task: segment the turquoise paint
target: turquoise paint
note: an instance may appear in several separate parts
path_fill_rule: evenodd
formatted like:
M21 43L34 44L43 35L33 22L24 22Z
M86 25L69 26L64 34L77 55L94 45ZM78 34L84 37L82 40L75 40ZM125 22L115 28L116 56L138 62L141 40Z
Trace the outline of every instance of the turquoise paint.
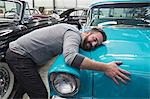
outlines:
M66 64L65 65L65 61L63 55L59 55L53 64L50 68L48 72L49 75L54 72L64 72L69 73L76 76L76 77L80 78L80 70L77 68L70 66ZM86 57L90 57L90 53L88 52L86 52L83 50L81 48L79 52L82 53L82 54L88 56Z
M131 72L132 75L130 76L132 80L126 85L122 84L118 86L110 79L100 72L96 72L96 71L93 73L94 77L94 85L93 89L94 93L93 97L98 99L101 98L106 98L110 99L113 98L117 99L130 98L149 98L150 96L149 91L150 93L150 46L150 42L148 37L145 37L145 34L150 33L148 30L150 30L150 29L127 29L129 28L120 29L106 28L104 29L108 36L109 40L102 46L101 46L95 50L92 51L91 56L94 60L107 63L113 61L122 61L123 63L124 64L119 67ZM127 35L123 35L126 31Z
M126 98L149 98L150 96L149 97L150 88L149 90L150 78L150 42L149 37L145 36L150 33L149 31L150 29L140 28L135 29L131 28L112 28L108 27L110 28L104 28L104 30L107 34L109 40L102 45L104 46L99 46L99 47L89 52L83 51L85 50L80 50L80 53L94 60L107 63L113 61L121 61L124 63L120 67L131 72L132 75L130 76L132 80L126 85L122 84L118 86L110 79L101 72L86 70L80 70L80 83L81 83L79 92L77 95L73 96L78 99L79 97L82 99L90 98L88 99L95 98L93 99L106 98L119 98L117 99ZM62 63L63 58L62 56L58 59L62 61L58 61L54 64L58 67L65 63ZM51 70L54 68L51 68L49 72L49 73L54 72L56 71L56 70ZM64 70L73 74L72 71L65 70L64 66ZM58 71L62 71L59 67L60 70L57 70ZM57 93L52 93L55 94Z
M48 71L48 75L49 85L51 92L50 94L53 95L57 95L55 91L53 89L50 83L50 77L51 73L56 72L64 72L69 73L75 75L75 76L80 78L80 87L79 94L78 94L73 97L82 97L82 99L91 99L92 93L92 86L91 86L93 82L92 81L93 78L91 77L93 76L92 73L94 71L87 70L83 70L79 71L79 70L73 67L66 65L64 61L63 55L59 55L61 56L58 56L56 60L53 64ZM90 57L91 53L90 55L90 52L85 51L81 49L80 50L79 52L84 55L88 57ZM85 91L84 91L85 89L89 89ZM84 82L86 83L81 83Z
M121 86L118 86L109 78L102 72L95 71L89 70L80 70L80 71L72 67L65 64L64 60L62 55L58 57L58 58L51 68L50 68L48 74L49 78L52 72L65 72L70 73L78 77L80 77L80 89L78 93L73 98L80 99L122 99L126 98L135 99L135 98L146 99L150 98L150 93L149 95L150 89L150 28L148 27L128 27L124 26L120 27L108 25L104 27L104 31L105 31L108 37L108 40L101 46L93 50L88 52L81 49L80 48L80 53L94 60L107 63L113 61L121 61L124 63L119 67L130 72L131 72L132 76L129 76L132 80L126 85L120 82ZM96 3L90 7L97 5L113 2L150 2L150 0L105 0L105 2L100 1L102 2L100 3ZM57 95L53 90L52 88L51 91L51 95ZM87 29L91 27L86 27L81 30L89 30Z
M80 70L76 68L74 68L66 64L65 64L63 56L64 55L60 55L60 57L59 55L53 64L48 71L48 77L49 85L51 92L50 94L52 95L56 95L56 93L53 89L51 85L50 78L51 74L54 73L68 73L74 75L78 78L80 78Z
M80 73L79 69L72 67L66 64L65 64L64 60L63 55L62 55L58 56L58 57L54 63L51 67L51 69L49 69L48 73L50 77L50 74L56 72L56 73L59 72L64 72L69 73L76 76L76 77L80 78Z

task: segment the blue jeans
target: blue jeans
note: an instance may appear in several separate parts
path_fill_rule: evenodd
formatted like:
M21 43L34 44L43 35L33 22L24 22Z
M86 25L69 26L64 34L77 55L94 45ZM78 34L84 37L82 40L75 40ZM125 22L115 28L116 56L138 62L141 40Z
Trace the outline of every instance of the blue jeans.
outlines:
M11 51L10 50L9 48L6 53L6 61L8 64L11 70L14 74L20 87L15 96L14 95L14 99L21 99L24 93L27 93L30 98L31 99L47 99L48 97L48 93L44 84L38 72L38 67L35 62L31 59L25 56L20 55Z

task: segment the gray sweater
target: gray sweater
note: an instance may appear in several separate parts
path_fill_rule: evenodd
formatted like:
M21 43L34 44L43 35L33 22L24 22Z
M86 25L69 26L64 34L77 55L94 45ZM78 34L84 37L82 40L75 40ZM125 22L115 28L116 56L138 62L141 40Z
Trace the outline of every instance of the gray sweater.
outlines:
M35 30L25 35L10 43L9 46L10 50L21 55L26 56L30 58L36 63L39 65L43 65L47 63L48 60L57 55L63 53L65 60L65 62L69 65L76 66L80 66L82 62L85 57L79 54L79 46L81 42L81 35L78 29L75 27L71 25L67 24L59 24L51 26Z

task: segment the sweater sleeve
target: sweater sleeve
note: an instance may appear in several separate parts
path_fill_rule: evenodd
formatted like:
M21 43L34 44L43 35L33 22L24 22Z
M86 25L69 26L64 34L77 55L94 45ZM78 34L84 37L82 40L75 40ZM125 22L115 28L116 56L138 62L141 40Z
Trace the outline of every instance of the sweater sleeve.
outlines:
M79 68L80 68L80 66L85 57L83 55L79 54L79 48L81 41L81 37L79 33L77 33L74 31L69 30L69 31L66 32L64 36L63 49L63 55L65 59L66 64Z

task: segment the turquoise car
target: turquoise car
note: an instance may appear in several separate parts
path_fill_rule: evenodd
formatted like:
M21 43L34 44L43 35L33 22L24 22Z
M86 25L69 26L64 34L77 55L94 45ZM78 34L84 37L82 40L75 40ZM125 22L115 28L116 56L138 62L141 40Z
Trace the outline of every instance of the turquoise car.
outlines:
M97 0L90 5L88 13L87 22L85 26L83 27L81 31L87 30L92 27L102 27L109 39L96 49L89 51L85 51L80 48L80 53L94 60L107 63L113 61L121 61L124 63L119 67L131 72L131 77L130 75L131 80L126 85L120 82L120 86L116 85L113 80L109 78L102 72L95 71L91 70L80 70L77 68L72 67L65 64L64 61L63 55L58 56L56 60L49 70L48 73L48 77L50 89L50 94L53 99L58 99L58 97L64 98L87 99L128 99L150 99L150 0Z

